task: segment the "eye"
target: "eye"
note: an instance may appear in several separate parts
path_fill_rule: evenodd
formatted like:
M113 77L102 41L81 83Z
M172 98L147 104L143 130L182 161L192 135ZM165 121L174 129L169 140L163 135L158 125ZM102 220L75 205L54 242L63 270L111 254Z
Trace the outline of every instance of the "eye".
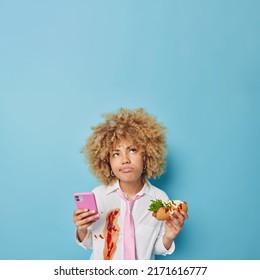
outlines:
M137 151L137 149L135 148L131 148L130 151L130 153L136 153Z
M118 152L114 152L112 155L114 158L119 156L119 153Z

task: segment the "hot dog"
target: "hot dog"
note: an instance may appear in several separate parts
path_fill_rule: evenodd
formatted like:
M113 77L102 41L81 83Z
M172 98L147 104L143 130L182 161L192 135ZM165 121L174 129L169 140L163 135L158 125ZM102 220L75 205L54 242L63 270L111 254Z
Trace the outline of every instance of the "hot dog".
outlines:
M151 203L148 209L148 210L153 212L153 214L152 214L156 219L161 220L165 220L169 219L170 215L173 212L171 211L177 210L178 212L182 211L186 212L188 211L188 207L186 202L183 202L179 200L170 200L167 202L163 202L162 200L156 199L158 200L151 200Z

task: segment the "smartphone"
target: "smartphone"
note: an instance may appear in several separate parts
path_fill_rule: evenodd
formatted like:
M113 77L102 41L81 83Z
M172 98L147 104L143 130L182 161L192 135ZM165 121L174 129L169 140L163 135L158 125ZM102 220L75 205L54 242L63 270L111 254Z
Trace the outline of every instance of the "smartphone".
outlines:
M74 198L76 205L78 209L84 209L95 210L95 214L99 213L98 212L95 196L96 195L92 192L84 192L80 193L76 193L74 194ZM95 220L92 221L96 221L100 218L96 218Z

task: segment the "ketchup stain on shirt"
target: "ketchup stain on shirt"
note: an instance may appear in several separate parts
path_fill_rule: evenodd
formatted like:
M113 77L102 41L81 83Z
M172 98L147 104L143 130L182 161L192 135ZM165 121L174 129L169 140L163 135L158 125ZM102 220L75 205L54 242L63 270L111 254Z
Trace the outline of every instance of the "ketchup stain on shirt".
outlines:
M96 235L97 234L94 235L95 239L102 238L100 239L104 239L104 236L102 234Z
M120 208L114 208L116 209L111 209L107 214L106 218L106 222L104 230L104 235L105 241L104 245L103 256L105 260L111 260L113 257L117 248L117 243L120 229L117 222L120 212Z

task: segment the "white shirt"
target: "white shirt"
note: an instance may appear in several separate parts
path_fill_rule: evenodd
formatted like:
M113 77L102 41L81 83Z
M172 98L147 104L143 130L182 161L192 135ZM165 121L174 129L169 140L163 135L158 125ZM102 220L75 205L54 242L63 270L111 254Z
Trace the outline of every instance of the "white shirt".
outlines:
M144 260L154 259L154 255L165 255L173 253L175 247L174 240L168 251L163 244L163 237L165 229L164 221L158 221L152 216L152 212L148 210L151 200L160 199L167 202L168 196L162 190L152 185L147 181L138 195L143 195L139 199L135 201L132 212L135 228L136 250L137 259ZM119 208L120 212L118 218L119 234L117 242L117 248L112 259L123 260L123 251L124 217L126 209L126 203L118 194L116 190L120 188L118 180L113 186L106 186L102 185L94 189L98 210L100 215L99 220L93 223L88 229L88 233L84 240L81 243L76 236L76 242L85 249L93 249L91 259L98 260L104 259L103 255L103 251L106 241L103 233L106 222L106 214L112 209Z

